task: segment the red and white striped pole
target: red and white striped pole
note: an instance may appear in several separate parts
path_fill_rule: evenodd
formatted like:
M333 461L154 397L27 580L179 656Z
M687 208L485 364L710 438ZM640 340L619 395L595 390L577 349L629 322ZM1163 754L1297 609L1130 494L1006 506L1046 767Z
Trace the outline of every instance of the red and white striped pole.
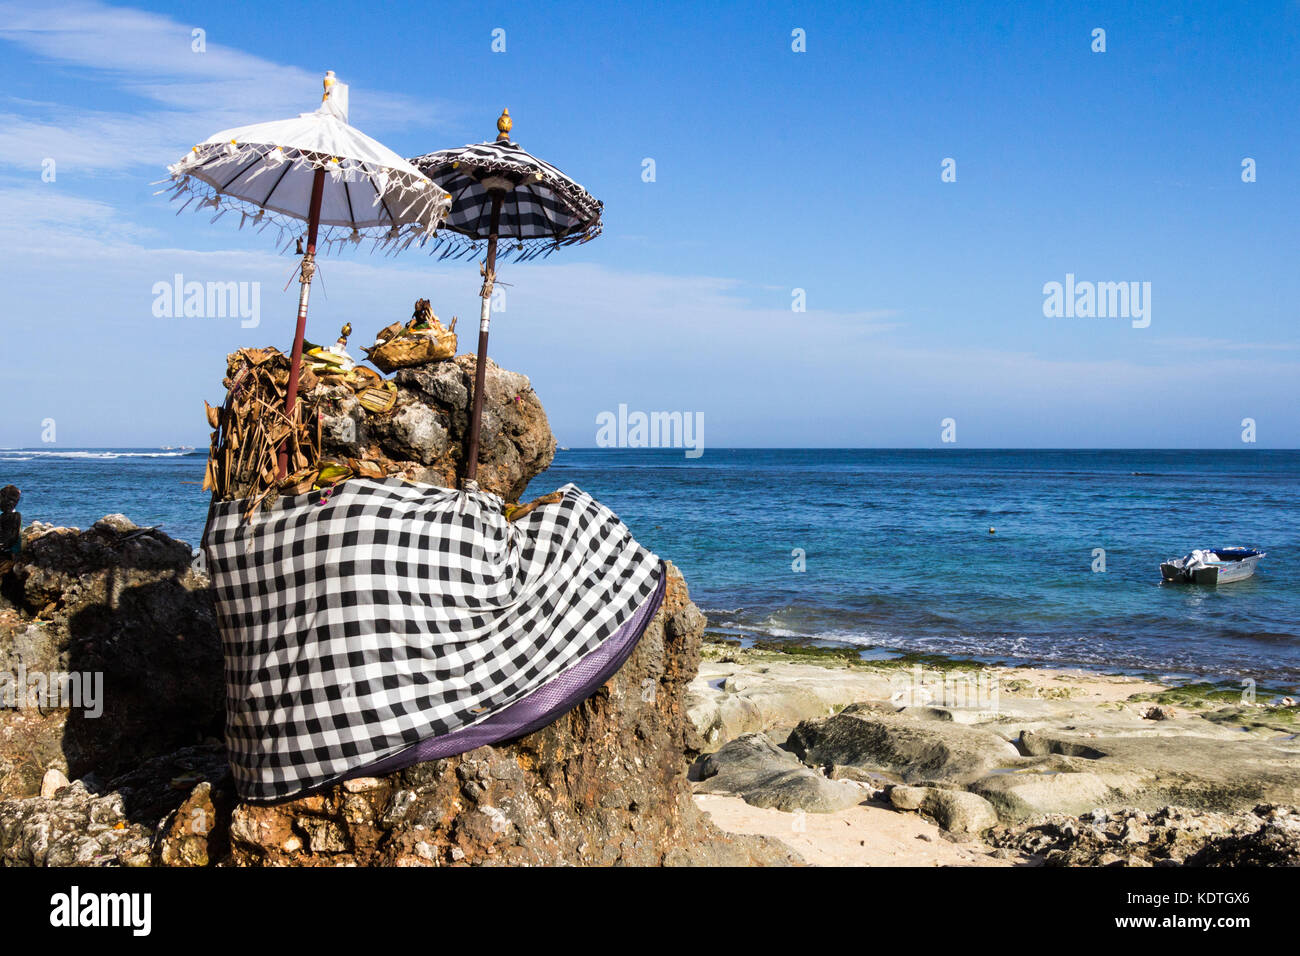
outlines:
M292 423L294 418L301 364L311 282L315 271L315 257L324 185L325 170L317 168L314 175L309 210L307 247L302 260L300 272L300 296L295 337L291 355L291 364L285 403L285 417ZM288 439L280 447L278 458L278 477L282 480L287 476L288 460Z

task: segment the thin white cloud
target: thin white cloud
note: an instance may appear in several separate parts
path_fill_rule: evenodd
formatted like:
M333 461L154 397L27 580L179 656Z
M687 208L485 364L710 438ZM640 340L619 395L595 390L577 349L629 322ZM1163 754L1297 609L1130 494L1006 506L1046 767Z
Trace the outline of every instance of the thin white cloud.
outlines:
M96 254L116 257L123 252L134 253L142 248L137 243L157 234L154 230L143 227L122 217L117 209L109 203L73 195L53 184L39 186L0 187L0 252L9 260L34 253L66 255L83 241L91 243Z
M289 116L312 109L320 98L322 71L279 64L223 44L221 35L207 34L205 52L193 52L191 31L203 23L184 23L167 16L90 1L40 5L0 2L0 43L13 45L40 59L57 63L83 79L79 103L35 104L14 98L0 104L0 162L26 169L37 167L46 156L79 171L128 169L144 165L156 167L175 160L186 148L218 131L246 123ZM423 121L447 107L380 90L356 89L352 97L352 118L364 128L378 130L409 127L415 117Z
M558 257L544 264L501 264L507 307L493 319L493 357L531 376L563 441L589 444L595 412L627 401L632 407L704 410L716 444L810 444L831 435L838 444L922 444L936 442L941 417L957 416L965 444L1108 444L1117 419L1147 422L1151 445L1187 444L1171 419L1150 412L1197 380L1236 381L1230 426L1248 413L1270 424L1270 441L1294 441L1294 429L1278 418L1277 397L1294 393L1300 365L1292 352L1269 356L1187 353L1183 362L1149 351L1095 360L995 348L925 347L905 342L874 310L792 313L782 295L732 278L635 272ZM53 414L109 436L128 408L135 428L144 408L156 435L200 435L200 398L219 398L222 356L242 344L288 344L297 292L283 289L295 263L258 238L231 231L228 249L205 251L150 246L151 236L135 236L110 205L29 189L0 191L0 206L32 224L16 233L10 215L0 217L0 255L13 265L9 304L16 316L11 329L35 355L60 350L82 365L87 386L114 397L101 407L59 406L54 398L0 382L0 402L22 422ZM416 297L429 297L444 320L459 314L463 349L472 348L480 279L473 262L442 262L411 251L395 259L329 257L322 260L308 336L330 339L344 320L354 322L358 346L383 325L407 315ZM157 319L150 312L153 284L178 273L197 281L260 281L261 326L243 330L234 319ZM82 297L50 296L75 268L78 288L95 290L93 310ZM140 377L120 374L157 354L168 360ZM1091 410L1085 430L1064 432L1056 421L1075 421L1082 407ZM163 407L152 402L160 391L174 397Z
M1293 351L1300 350L1300 343L1238 341L1220 338L1205 338L1188 337L1158 339L1157 343L1169 348L1185 351L1215 352L1256 351Z

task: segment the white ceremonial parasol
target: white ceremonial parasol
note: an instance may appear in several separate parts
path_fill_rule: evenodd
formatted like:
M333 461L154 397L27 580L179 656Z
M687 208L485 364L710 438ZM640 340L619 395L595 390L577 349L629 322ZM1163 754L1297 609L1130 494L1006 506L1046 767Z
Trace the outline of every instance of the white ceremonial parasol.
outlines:
M371 239L378 245L398 250L435 234L451 206L450 194L416 167L348 123L348 88L329 71L325 76L322 103L316 111L292 118L221 131L198 145L169 168L172 200L183 200L182 210L197 200L197 210L215 209L214 221L230 211L240 214L240 227L250 224L262 229L274 224L286 242L299 237L301 291L284 414L292 421L299 378L310 286L315 270L315 255L322 226L326 246ZM302 250L298 222L307 222L306 249ZM286 462L283 450L280 456L280 478L285 476Z

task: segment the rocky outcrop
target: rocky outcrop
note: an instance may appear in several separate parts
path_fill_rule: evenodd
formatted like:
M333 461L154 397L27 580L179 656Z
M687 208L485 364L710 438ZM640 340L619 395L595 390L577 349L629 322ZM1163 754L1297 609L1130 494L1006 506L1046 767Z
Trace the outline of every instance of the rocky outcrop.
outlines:
M717 644L706 644L706 650L713 653L702 662L699 674L690 687L689 712L709 751L745 733L772 733L782 736L802 720L828 716L852 703L870 699L890 699L891 676L801 663L765 662L760 666L747 665Z
M400 474L412 480L458 488L468 442L470 401L476 357L468 353L452 359L396 372L397 398L394 407L385 413L372 413L363 408L350 388L340 385L319 384L310 399L324 409L321 425L323 455L341 458L365 458L378 463L386 474ZM541 404L527 377L501 368L488 359L480 440L479 486L513 503L523 494L529 480L550 466L557 446Z
M1124 808L1111 812L1100 809L1085 815L1054 815L1031 825L995 830L990 839L995 845L1022 852L1049 866L1300 866L1300 813L1293 807L1263 804L1245 812L1226 814L1171 806L1149 813L1137 808Z
M103 784L93 777L60 788L52 796L0 802L0 860L21 865L107 864L112 865L392 865L521 864L747 865L798 862L784 846L760 837L730 836L719 832L693 804L686 771L700 744L684 710L684 689L694 675L704 617L691 602L681 575L672 566L664 603L627 663L599 692L553 724L527 737L376 778L359 778L306 797L275 804L240 803L234 797L223 748L216 744L169 753Z
M700 760L698 773L702 792L738 795L753 806L789 811L830 812L860 803L870 795L862 786L850 781L830 780L802 764L790 753L780 750L764 734L745 734Z
M1016 773L986 777L969 787L993 803L1004 821L1026 821L1050 813L1080 813L1097 806L1128 806L1151 811L1170 804L1211 811L1238 811L1259 803L1300 804L1300 743L1294 739L1260 740L1231 737L1185 735L1173 740L1166 736L1111 736L1095 732L1080 736L1077 726L1069 732L1027 731L1021 735L1021 747L1029 756Z
M948 721L922 719L890 712L875 704L856 704L827 719L802 722L791 735L787 745L807 763L818 766L847 765L894 772L906 783L942 782L949 784L967 784L995 769L1016 763L1020 751L996 734Z
M1081 814L1099 806L1122 805L1125 793L1140 787L1140 777L1111 767L1104 773L1094 772L1085 759L1026 760L1013 772L989 775L971 783L969 789L987 800L996 810L1003 822L1023 822L1051 814Z
M220 642L205 576L193 568L190 548L153 529L140 528L121 515L109 515L85 531L36 525L25 532L23 561L7 582L10 606L0 613L0 669L11 697L0 711L0 797L37 795L47 771L54 768L73 779L93 772L107 779L149 757L221 735L224 707Z
M681 573L671 567L664 603L626 664L598 693L546 728L519 740L420 765L380 778L356 779L318 794L273 805L240 804L229 825L233 864L242 865L634 864L643 865L780 863L790 860L788 851L763 839L722 835L693 805L686 769L701 745L685 713L684 692L696 669L704 618L689 598Z
M1167 738L1080 736L1068 730L1054 733L1023 733L1020 746L1030 755L1060 754L1084 759L1092 771L1128 773L1141 777L1140 789L1131 793L1149 806L1168 803L1195 806L1208 810L1236 810L1254 803L1300 804L1300 742L1293 734L1279 740L1228 740L1205 737L1183 737L1173 747Z
M210 844L215 856L222 852L223 815L214 808L224 806L227 818L230 779L223 746L213 743L181 750L140 763L136 768L104 784L94 773L57 789L52 795L0 801L0 864L11 866L148 866L162 860L184 866L206 859ZM214 810L205 813L204 797Z
M826 658L811 664L802 648L790 653L717 644L708 645L700 677L692 684L691 712L701 732L719 739L738 729L763 729L773 736L800 714L805 716L785 739L785 746L833 779L853 779L887 789L894 807L921 810L919 802L936 789L951 803L951 793L966 791L981 817L990 806L1003 824L1023 825L1050 815L1083 815L1099 807L1128 807L1151 813L1170 805L1215 812L1241 812L1259 804L1300 805L1300 743L1294 736L1296 709L1285 700L1237 703L1219 693L1171 688L1125 676L996 668L998 693L945 699L939 671L918 681L914 664ZM844 709L832 717L817 716L829 709Z
M86 531L40 528L31 537L14 607L0 607L0 654L47 669L102 669L114 722L78 718L76 712L23 709L1 712L0 775L0 856L9 865L273 865L636 864L786 864L799 860L777 841L720 832L693 803L688 768L704 746L687 714L686 691L698 668L705 618L690 600L685 581L670 564L665 600L628 661L597 693L551 725L523 738L379 777L358 779L277 805L242 803L235 796L219 735L224 697L220 649L205 581L183 545L115 516ZM398 372L398 402L388 414L367 413L344 388L321 425L324 453L391 463L410 478L452 486L459 477L473 356ZM483 488L514 500L550 461L556 444L526 377L489 365L479 479Z
M1023 823L1051 814L1082 814L1098 807L1128 806L1152 811L1171 804L1210 811L1239 811L1260 803L1300 804L1300 743L1293 739L1254 739L1199 720L1190 726L1163 720L1151 730L1124 722L1123 715L1108 706L1089 716L1080 712L1070 716L1067 731L1027 730L1016 736L1017 747L995 731L1003 726L969 725L953 718L947 708L907 708L894 713L884 701L852 705L833 717L802 722L786 744L809 765L831 768L838 773L854 768L907 784L965 790L990 805L1004 823ZM1130 720L1142 723L1136 706Z
M997 824L998 818L993 808L986 800L970 792L932 787L912 787L899 785L889 789L889 800L894 807L901 810L915 810L931 818L946 831L960 838L975 837Z

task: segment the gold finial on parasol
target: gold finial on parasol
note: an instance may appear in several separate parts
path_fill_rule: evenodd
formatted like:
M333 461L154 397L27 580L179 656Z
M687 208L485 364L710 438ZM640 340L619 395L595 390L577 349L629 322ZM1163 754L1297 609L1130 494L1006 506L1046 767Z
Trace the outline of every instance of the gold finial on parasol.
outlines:
M496 124L499 132L497 137L497 141L509 141L512 128L512 120L509 114L508 108L504 108L502 113Z
M324 93L322 97L322 101L328 99L331 88L336 82L334 71L330 70L326 72L323 82Z

